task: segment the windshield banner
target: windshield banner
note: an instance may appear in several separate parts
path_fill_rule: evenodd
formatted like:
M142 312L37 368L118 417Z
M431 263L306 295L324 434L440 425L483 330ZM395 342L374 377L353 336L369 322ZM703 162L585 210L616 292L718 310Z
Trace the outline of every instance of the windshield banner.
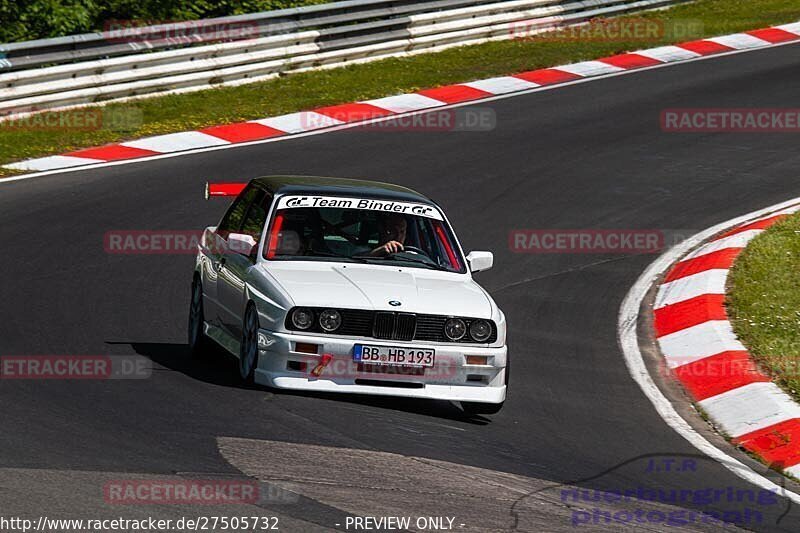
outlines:
M326 196L305 196L292 195L280 197L277 209L300 208L338 208L370 210L420 216L440 220L444 220L441 214L435 207L423 204L385 200Z

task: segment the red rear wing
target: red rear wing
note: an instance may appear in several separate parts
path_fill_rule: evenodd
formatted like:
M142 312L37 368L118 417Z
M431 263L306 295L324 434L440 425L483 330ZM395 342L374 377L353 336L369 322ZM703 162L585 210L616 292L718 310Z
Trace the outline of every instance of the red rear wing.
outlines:
M211 183L207 182L205 186L205 199L207 200L213 197L223 197L238 196L245 187L246 187L247 183Z

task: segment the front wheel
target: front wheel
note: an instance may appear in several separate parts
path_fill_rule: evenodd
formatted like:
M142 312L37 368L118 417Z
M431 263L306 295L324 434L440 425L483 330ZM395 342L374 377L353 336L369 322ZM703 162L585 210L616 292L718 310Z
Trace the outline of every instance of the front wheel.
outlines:
M188 330L188 342L190 354L194 358L199 358L207 355L211 347L211 343L209 339L205 334L204 327L205 319L204 315L202 283L198 277L195 277L192 284L192 293L189 313Z
M253 304L249 304L246 310L243 324L239 358L239 370L242 381L249 384L254 381L254 374L258 359L258 331L259 327L256 309Z

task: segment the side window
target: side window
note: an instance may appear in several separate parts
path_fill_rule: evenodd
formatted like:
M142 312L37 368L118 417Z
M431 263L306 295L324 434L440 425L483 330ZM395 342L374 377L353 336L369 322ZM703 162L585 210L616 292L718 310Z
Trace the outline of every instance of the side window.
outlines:
M254 187L250 186L241 194L237 198L226 213L219 225L216 232L226 239L229 232L238 232L241 225L248 206L260 191L260 190Z
M261 235L265 225L268 211L272 200L272 196L261 190L258 195L250 205L244 218L240 232L252 236L259 243L261 239Z

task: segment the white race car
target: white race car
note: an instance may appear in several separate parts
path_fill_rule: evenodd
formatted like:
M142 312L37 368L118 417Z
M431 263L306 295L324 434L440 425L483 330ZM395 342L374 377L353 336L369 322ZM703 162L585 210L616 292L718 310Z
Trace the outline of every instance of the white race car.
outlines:
M189 345L194 356L206 352L212 340L238 357L241 379L281 389L382 395L459 401L467 413L489 414L498 412L505 401L508 377L505 317L488 293L472 279L472 273L492 267L492 252L472 252L465 256L440 206L412 189L370 181L316 177L274 176L253 179L250 183L206 185L206 196L237 196L218 225L204 230L195 264L189 322Z

